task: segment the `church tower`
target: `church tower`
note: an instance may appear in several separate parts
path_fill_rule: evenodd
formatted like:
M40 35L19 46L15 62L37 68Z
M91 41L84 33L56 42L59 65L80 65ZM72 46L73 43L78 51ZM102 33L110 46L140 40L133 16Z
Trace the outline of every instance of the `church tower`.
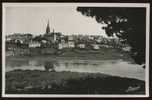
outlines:
M49 34L50 32L49 19L47 25L46 30L46 34Z

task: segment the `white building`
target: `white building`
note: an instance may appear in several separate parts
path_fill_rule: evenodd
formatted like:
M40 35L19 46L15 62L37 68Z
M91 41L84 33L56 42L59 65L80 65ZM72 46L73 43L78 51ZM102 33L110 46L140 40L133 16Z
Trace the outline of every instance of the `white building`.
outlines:
M75 44L74 41L68 41L68 47L71 48L75 48Z
M70 41L74 40L74 38L71 34L69 37L68 35L68 40Z
M70 41L66 42L63 40L64 41L60 41L62 42L58 44L58 49L69 48L75 48L75 42L74 41Z
M77 45L79 46L77 47L81 48L85 48L85 44L81 44L83 43Z
M45 40L41 40L42 43L47 43L47 41Z
M58 49L61 49L59 50L63 49L63 46L60 42L58 45Z
M98 38L94 40L99 43L103 41L103 37L98 37Z
M98 44L93 44L92 47L93 45L93 49L97 50L101 48L100 47Z
M66 48L70 47L69 46L68 43L59 43L58 45L58 49L61 49L59 50Z
M34 48L42 46L41 45L39 42L33 41L29 43L29 48Z

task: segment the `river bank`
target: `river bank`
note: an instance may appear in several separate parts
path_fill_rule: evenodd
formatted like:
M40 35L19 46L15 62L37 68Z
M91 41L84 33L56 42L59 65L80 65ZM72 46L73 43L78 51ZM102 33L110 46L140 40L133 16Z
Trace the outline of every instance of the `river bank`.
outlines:
M59 50L55 50L54 49L54 53L46 53L36 52L41 50L42 49L38 49L36 48L31 50L30 54L25 54L23 55L21 54L6 56L6 60L9 59L19 59L17 58L22 59L23 58L27 59L25 58L31 59L29 58L43 57L55 59L61 59L59 58L63 59L61 58L68 59L88 59L107 60L122 59L124 60L133 62L132 58L130 57L128 52L124 52L124 51L118 49L106 48L102 48L99 50L94 50L78 49L69 49ZM47 51L53 51L52 49L47 48ZM17 51L16 51L14 52L19 52Z
M59 72L50 72L35 70L13 70L15 71L6 72L6 94L144 94L145 92L145 83L146 82L135 79L119 77L109 75L98 73L82 73L65 71Z

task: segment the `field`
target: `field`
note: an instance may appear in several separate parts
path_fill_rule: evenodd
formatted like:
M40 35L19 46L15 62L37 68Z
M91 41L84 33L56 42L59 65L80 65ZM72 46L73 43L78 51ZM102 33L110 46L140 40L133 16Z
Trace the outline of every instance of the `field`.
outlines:
M145 88L145 82L135 79L126 78L118 77L102 74L97 73L93 74L89 73L66 72L67 71L61 72L49 72L34 70L35 71L25 70L26 71L18 70L13 70L15 71L7 72L6 75L6 93L9 94L144 94Z

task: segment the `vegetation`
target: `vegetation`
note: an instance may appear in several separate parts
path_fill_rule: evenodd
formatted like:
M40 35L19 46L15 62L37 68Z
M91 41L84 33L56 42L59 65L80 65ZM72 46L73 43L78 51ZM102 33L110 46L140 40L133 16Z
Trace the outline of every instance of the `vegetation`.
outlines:
M61 59L77 59L86 60L88 59L93 60L91 59L98 60L113 60L124 59L122 60L133 62L132 58L130 57L128 53L123 51L119 49L112 49L106 48L102 48L99 50L93 51L95 50L87 50L83 49L85 50L73 49L67 49L59 50L59 51L47 48L47 51L51 51L54 53L49 52L48 54L44 49L39 50L39 48L34 48L34 50L31 49L31 52L29 56L27 55L19 55L6 57L6 61L8 65L10 62L12 66L13 63L13 65L15 64L16 66L15 62L17 62L21 60L23 61L27 61L31 59L38 59L42 61L45 60L49 61ZM41 50L46 52L41 52ZM20 65L22 64L20 61Z
M44 70L48 72L51 68L51 71L55 71L54 64L53 62L49 61L50 62L45 62L44 68L46 69Z
M34 70L33 71L27 70L21 71L23 70L15 70L6 73L6 93L9 94L144 94L145 92L145 82L139 80L127 78L123 78L119 77L111 76L103 74L96 73L96 74L91 73L87 73L67 72L50 72Z
M122 40L122 43L126 43L126 42L132 47L131 51L131 55L137 64L144 64L145 62L145 45L146 27L146 8L128 8L124 7L120 9L119 7L109 8L111 7L78 7L77 10L78 11L82 13L83 15L88 16L95 17L95 18L98 23L105 24L108 26L102 28L105 29L107 35L110 36L116 36Z

